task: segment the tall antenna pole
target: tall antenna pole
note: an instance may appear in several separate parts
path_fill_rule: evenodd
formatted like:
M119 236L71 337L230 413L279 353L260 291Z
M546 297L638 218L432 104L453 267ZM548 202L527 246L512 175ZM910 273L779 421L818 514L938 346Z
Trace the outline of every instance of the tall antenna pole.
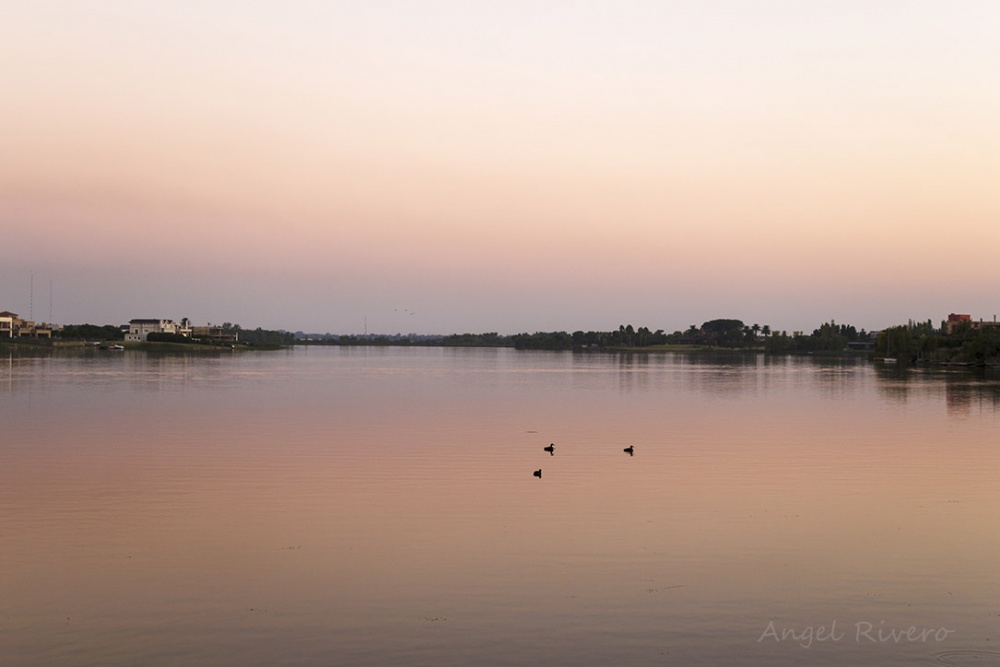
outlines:
M29 292L29 320L34 321L33 312L33 272L30 273Z
M49 300L49 313L48 322L51 326L52 320L52 306L53 286L53 282L50 278Z

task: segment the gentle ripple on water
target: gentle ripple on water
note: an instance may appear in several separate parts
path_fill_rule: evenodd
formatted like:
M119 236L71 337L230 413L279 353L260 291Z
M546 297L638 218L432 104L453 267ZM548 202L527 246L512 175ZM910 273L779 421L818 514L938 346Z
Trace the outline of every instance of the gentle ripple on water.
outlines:
M997 642L1000 538L991 527L1000 508L997 447L998 381L990 376L925 370L883 372L860 360L843 362L790 358L524 353L507 350L317 348L267 354L196 357L117 354L6 359L0 385L0 504L4 548L0 560L0 664L395 664L399 665L538 664L992 664L991 642ZM862 625L954 629L945 641L869 642L851 634ZM845 636L837 641L776 641L763 635L769 626L797 634L834 621Z

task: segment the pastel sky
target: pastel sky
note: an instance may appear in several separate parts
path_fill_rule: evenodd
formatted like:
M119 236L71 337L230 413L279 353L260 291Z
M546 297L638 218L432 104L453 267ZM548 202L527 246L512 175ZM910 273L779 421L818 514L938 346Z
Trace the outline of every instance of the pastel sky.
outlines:
M613 329L624 323L671 331L723 316L791 331L810 330L831 319L869 329L960 312L991 320L1000 311L1000 2L733 0L573 2L351 1L0 1L0 309L62 323L118 324L143 316L321 332L430 333Z

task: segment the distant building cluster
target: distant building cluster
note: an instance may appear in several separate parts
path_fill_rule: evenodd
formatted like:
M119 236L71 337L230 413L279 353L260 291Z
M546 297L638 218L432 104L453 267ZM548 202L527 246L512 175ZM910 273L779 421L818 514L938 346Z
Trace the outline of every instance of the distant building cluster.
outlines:
M209 325L205 326L192 325L187 318L183 318L179 324L169 319L131 319L124 335L125 341L146 341L150 333L162 333L179 335L190 338L209 339L224 342L238 342L238 330Z
M237 342L239 329L212 325L200 326L192 325L186 317L178 323L168 319L131 319L128 325L121 326L125 341L146 341L150 333L164 333L181 335L189 338L208 339L220 342ZM0 311L0 338L52 338L54 330L62 329L61 326L25 320L15 313L7 311Z
M44 323L39 323L29 320L24 320L15 313L3 310L0 314L0 337L13 338L52 338L52 327Z
M964 323L968 323L969 326L974 329L992 327L1000 327L1000 322L997 322L995 314L993 321L986 321L981 319L977 321L973 321L970 314L960 314L952 313L948 315L946 323L946 330L948 334L952 334Z

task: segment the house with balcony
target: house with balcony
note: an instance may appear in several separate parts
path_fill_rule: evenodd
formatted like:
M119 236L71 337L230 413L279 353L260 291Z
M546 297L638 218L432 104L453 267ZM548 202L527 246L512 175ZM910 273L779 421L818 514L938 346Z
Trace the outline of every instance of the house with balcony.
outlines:
M0 311L0 337L15 338L52 338L52 330L51 326L44 323L39 323L29 320L23 320L15 313L8 311Z
M223 342L234 343L238 341L238 330L230 329L225 329L220 326L207 325L209 326L195 326L191 327L191 337L198 339L206 339L217 342Z
M133 319L129 321L128 330L125 334L125 340L134 342L145 341L150 333L169 333L174 334L178 333L178 325L173 320L165 319Z

